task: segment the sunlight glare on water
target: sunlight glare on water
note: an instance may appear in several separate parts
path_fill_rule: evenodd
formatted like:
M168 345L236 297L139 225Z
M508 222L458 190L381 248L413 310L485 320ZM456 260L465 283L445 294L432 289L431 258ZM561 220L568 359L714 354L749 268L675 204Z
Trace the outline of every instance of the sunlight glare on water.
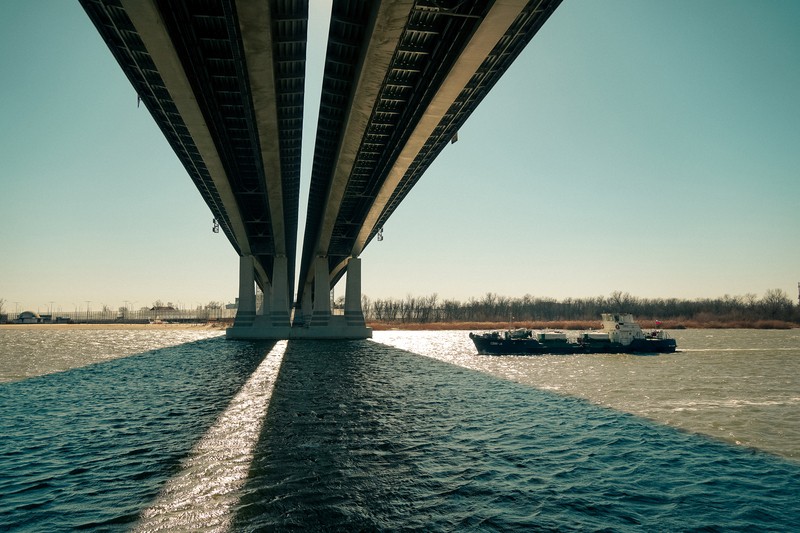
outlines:
M258 439L287 342L281 340L267 355L227 408L190 453L178 474L167 482L154 504L144 511L135 531L142 532L186 530L227 531L232 519L232 511L238 502L238 491L245 483L253 458L253 451Z
M40 325L36 326L7 326L0 328L0 383L19 380L63 371L78 367L200 340L218 337L223 333L218 329L195 328L187 329L73 329L65 327Z
M466 332L376 332L374 341L237 342L209 338L121 357L114 338L74 354L75 369L0 384L0 530L32 532L84 529L103 531L357 531L361 530L642 531L787 531L800 521L796 504L800 474L797 463L672 428L667 423L790 457L797 446L798 355L796 333L742 332L707 339L701 331L680 334L681 353L650 357L615 356L529 357L477 356ZM164 331L158 343L171 344L174 340ZM9 362L26 353L6 352ZM38 345L18 339L32 353Z
M379 331L374 333L374 341L541 389L583 398L602 406L649 418L658 422L714 437L733 444L756 448L790 458L800 459L800 334L795 330L686 330L673 332L678 342L678 353L647 356L624 354L603 354L524 356L479 356L466 331Z

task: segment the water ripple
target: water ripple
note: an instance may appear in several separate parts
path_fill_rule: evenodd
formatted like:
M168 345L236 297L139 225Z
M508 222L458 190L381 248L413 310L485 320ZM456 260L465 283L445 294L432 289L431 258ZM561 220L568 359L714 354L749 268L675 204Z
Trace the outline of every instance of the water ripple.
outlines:
M743 392L755 377L777 375L770 364L751 365L729 353L680 354L645 358L487 358L474 355L460 337L450 343L445 334L392 333L384 337L411 347L402 349L377 342L290 342L278 346L211 339L151 351L0 386L0 530L27 531L166 529L213 531L307 530L314 531L402 530L419 531L711 531L734 530L789 531L799 522L800 467L797 463L653 422L597 403L619 401L630 410L664 408L665 417L692 401L702 418L735 435L759 431L749 414L759 409L774 426L777 403L798 396L793 374L782 377L766 391ZM796 407L783 413L784 429L796 420ZM680 404L671 387L693 393ZM562 393L588 392L595 396L585 399ZM559 394L544 390L539 383L560 388ZM785 363L783 351L769 357Z
M233 530L448 530L676 530L756 528L782 530L800 517L792 496L800 486L800 474L794 465L663 427L580 400L556 395L369 342L338 344L318 343L288 345Z
M157 495L162 483L179 468L181 461L263 359L268 347L254 344L228 343L218 338L180 345L0 386L0 504L0 530L29 531L62 531L66 529L116 529L129 527L138 517L143 506Z
M157 500L144 511L135 531L143 532L185 530L227 531L231 518L231 510L237 502L238 491L244 483L253 457L252 453L268 404L287 341L281 341L273 348L215 423L193 449L183 465L180 473L171 479L162 490Z

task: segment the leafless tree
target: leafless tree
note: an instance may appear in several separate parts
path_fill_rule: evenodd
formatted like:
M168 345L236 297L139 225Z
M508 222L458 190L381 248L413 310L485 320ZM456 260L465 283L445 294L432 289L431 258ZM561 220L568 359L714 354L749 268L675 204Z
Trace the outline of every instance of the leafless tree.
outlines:
M428 297L415 297L408 294L405 299L378 299L370 302L368 298L363 299L365 316L379 321L426 322L490 321L494 322L519 321L595 321L604 312L630 312L642 320L651 319L694 320L726 322L736 321L748 323L764 320L797 321L800 317L800 306L795 306L785 292L779 289L770 289L760 300L756 294L689 300L682 300L675 298L639 298L620 291L613 292L609 297L567 298L561 301L551 298L526 295L520 298L514 298L488 293L479 299L471 298L465 302L450 299L440 300L436 294Z

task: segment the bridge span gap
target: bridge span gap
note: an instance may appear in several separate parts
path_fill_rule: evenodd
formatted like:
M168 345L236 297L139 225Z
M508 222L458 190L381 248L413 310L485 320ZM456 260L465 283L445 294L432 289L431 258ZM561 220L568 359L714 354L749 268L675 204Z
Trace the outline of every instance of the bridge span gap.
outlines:
M264 285L262 304L257 310L255 288L255 276L256 266L252 255L242 255L240 259L239 282L239 305L233 326L226 330L226 339L239 340L331 339L364 339L372 337L372 329L366 326L361 301L361 258L349 257L347 264L344 315L331 314L330 299L330 277L327 257L318 256L315 261L314 291L305 290L301 307L291 320L289 289L286 276L287 260L285 256L276 256L271 285Z

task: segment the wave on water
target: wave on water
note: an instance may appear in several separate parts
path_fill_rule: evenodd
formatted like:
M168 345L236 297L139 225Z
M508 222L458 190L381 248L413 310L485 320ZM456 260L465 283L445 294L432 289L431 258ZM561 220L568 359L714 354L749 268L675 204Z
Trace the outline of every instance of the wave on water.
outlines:
M594 370L579 373L568 359L476 359L467 352L451 354L456 364L373 341L256 343L212 339L166 348L0 386L0 530L27 531L97 530L314 531L402 530L603 531L789 531L799 522L800 464L663 425L579 398L550 392L520 381L535 370L560 372L575 379L589 379L610 361L593 361ZM680 363L679 358L614 358L615 369L651 374L661 365ZM479 370L459 365L496 364ZM653 392L664 380L653 379Z
M228 530L234 508L238 503L238 492L245 482L253 459L253 450L263 422L286 345L286 341L279 341L267 355L239 392L183 462L180 472L171 478L162 489L157 499L142 514L134 530L140 532L185 530L189 531L212 530Z
M767 455L729 446L576 399L550 393L376 343L319 344L288 345L233 529L372 530L554 530L565 531L716 530L753 528L779 531L800 518L793 494L800 486L800 468Z
M52 374L0 385L0 531L62 531L72 529L123 530L135 523L143 509L158 495L164 482L177 472L184 459L260 364L272 346L264 343L230 343L218 338L178 345Z

